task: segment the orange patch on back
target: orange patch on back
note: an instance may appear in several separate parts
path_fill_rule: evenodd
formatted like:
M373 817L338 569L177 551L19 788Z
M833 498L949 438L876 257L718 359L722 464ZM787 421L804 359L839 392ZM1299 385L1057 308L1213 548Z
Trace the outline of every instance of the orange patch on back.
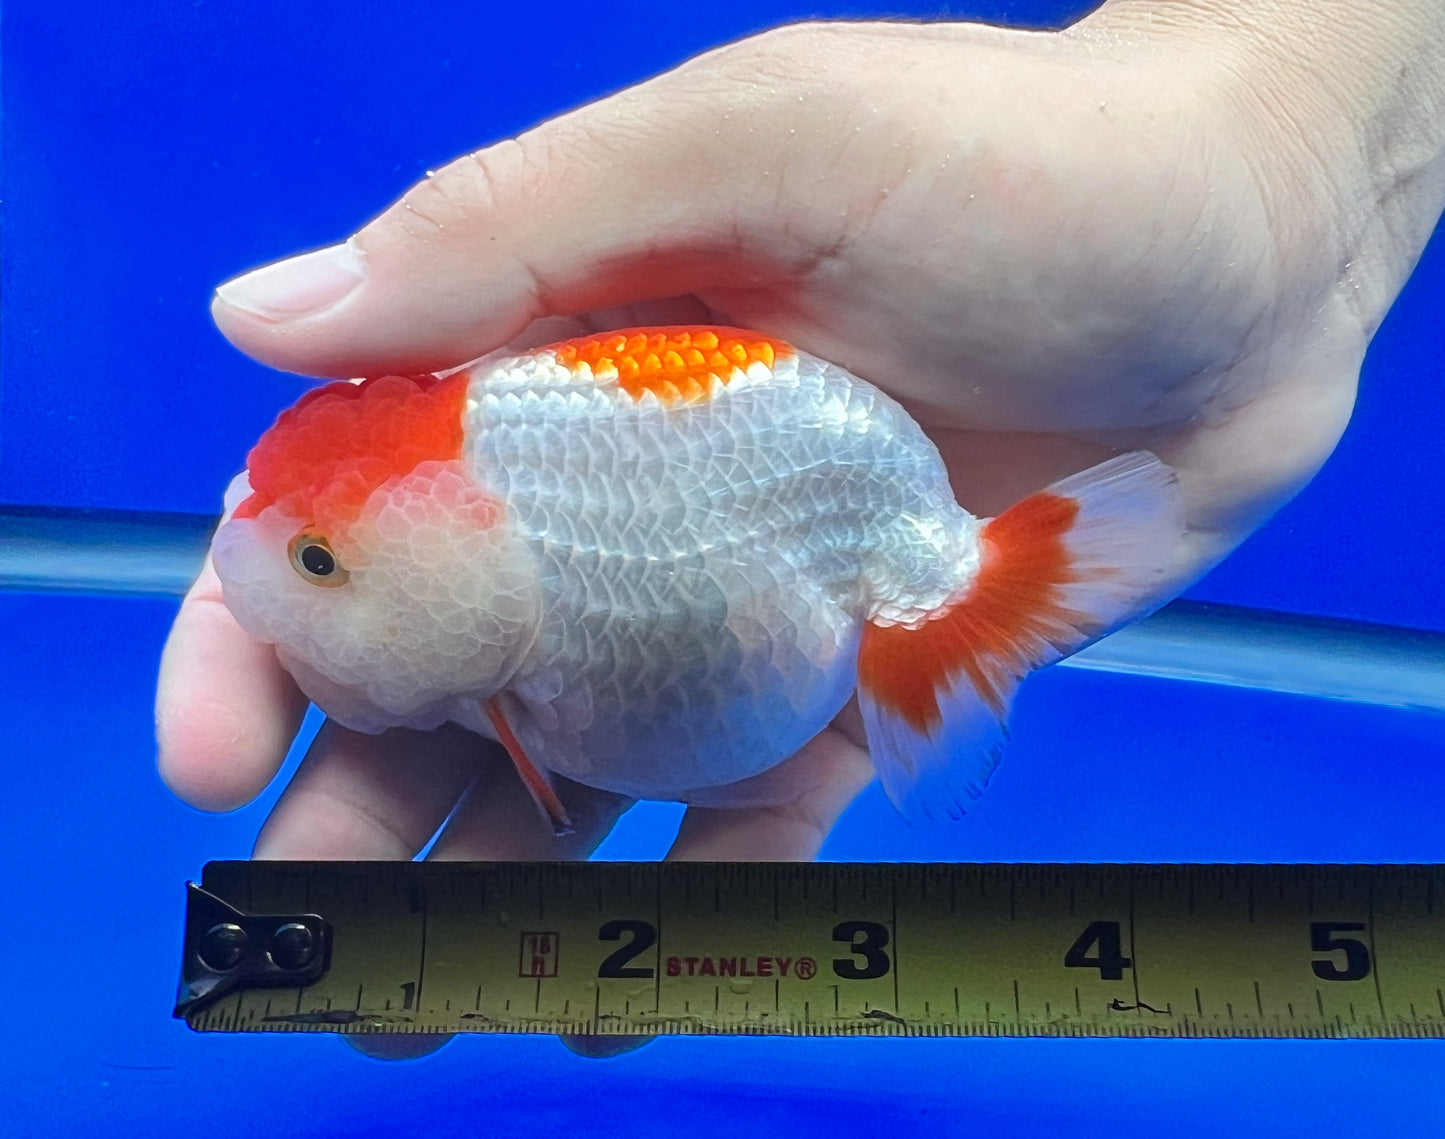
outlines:
M452 460L461 456L467 378L462 372L440 381L434 376L382 377L355 384L339 381L307 393L266 432L247 457L252 494L237 508L236 517L253 517L272 504L334 538L357 519L370 494L393 476L405 476L426 460Z
M717 327L668 327L626 330L566 341L549 347L560 363L577 373L588 367L597 379L616 378L620 388L636 401L649 391L667 405L704 402L711 396L713 381L725 385L732 379L735 369L744 370L757 361L772 369L776 358L790 356L793 350L786 343L742 330Z
M858 680L880 707L893 712L917 732L928 735L943 722L938 697L955 675L964 674L987 706L1002 718L1013 683L1035 665L1031 648L1048 641L1061 620L1079 623L1082 615L1062 608L1062 586L1076 580L1064 538L1080 512L1077 500L1045 492L1027 498L988 523L983 530L984 554L978 575L966 595L945 607L938 616L917 627L866 625L860 643Z

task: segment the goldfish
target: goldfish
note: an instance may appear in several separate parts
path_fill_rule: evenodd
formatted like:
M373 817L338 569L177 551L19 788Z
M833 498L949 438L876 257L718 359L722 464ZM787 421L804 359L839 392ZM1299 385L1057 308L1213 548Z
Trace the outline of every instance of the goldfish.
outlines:
M872 762L889 799L910 819L957 818L990 777L1005 738L1009 705L1020 681L1131 617L1171 564L1184 528L1173 470L1149 452L1128 452L1060 481L987 520L958 505L937 448L901 405L866 380L768 335L724 327L665 327L596 334L521 353L499 351L452 372L331 383L304 394L256 443L212 551L225 603L245 630L274 649L303 692L333 720L364 733L455 724L501 743L558 834L571 825L553 776L636 798L693 801L776 768L831 722L857 693Z

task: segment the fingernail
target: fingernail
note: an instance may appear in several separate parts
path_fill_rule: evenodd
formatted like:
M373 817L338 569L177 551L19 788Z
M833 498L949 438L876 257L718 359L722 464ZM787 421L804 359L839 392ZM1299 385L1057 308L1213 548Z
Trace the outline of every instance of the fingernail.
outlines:
M319 312L341 301L361 284L365 275L364 254L349 241L263 267L227 282L216 290L218 298L226 304L269 320L282 321Z

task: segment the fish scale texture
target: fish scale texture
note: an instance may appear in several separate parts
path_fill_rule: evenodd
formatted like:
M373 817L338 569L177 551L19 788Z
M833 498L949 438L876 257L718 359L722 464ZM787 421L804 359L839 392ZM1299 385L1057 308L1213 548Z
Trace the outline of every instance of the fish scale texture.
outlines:
M782 355L772 368L755 361L700 400L668 404L647 391L638 396L564 366L546 351L475 365L468 393L464 465L481 487L505 504L516 536L530 547L539 571L541 623L529 661L507 687L507 716L522 745L538 764L581 782L641 797L674 797L757 774L791 755L839 711L856 686L857 644L863 620L912 623L959 591L978 569L978 523L955 503L937 450L898 404L841 369L803 354Z

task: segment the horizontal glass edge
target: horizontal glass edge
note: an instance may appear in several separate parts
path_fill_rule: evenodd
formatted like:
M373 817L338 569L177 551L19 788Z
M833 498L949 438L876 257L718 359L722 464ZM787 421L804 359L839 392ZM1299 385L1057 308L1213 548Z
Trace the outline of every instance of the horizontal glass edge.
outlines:
M1394 707L1445 710L1445 633L1197 602L1175 601L1146 619L1090 645L1061 663L1068 667L1281 692ZM217 516L0 505L0 590L100 595L165 597L182 595L199 572Z

